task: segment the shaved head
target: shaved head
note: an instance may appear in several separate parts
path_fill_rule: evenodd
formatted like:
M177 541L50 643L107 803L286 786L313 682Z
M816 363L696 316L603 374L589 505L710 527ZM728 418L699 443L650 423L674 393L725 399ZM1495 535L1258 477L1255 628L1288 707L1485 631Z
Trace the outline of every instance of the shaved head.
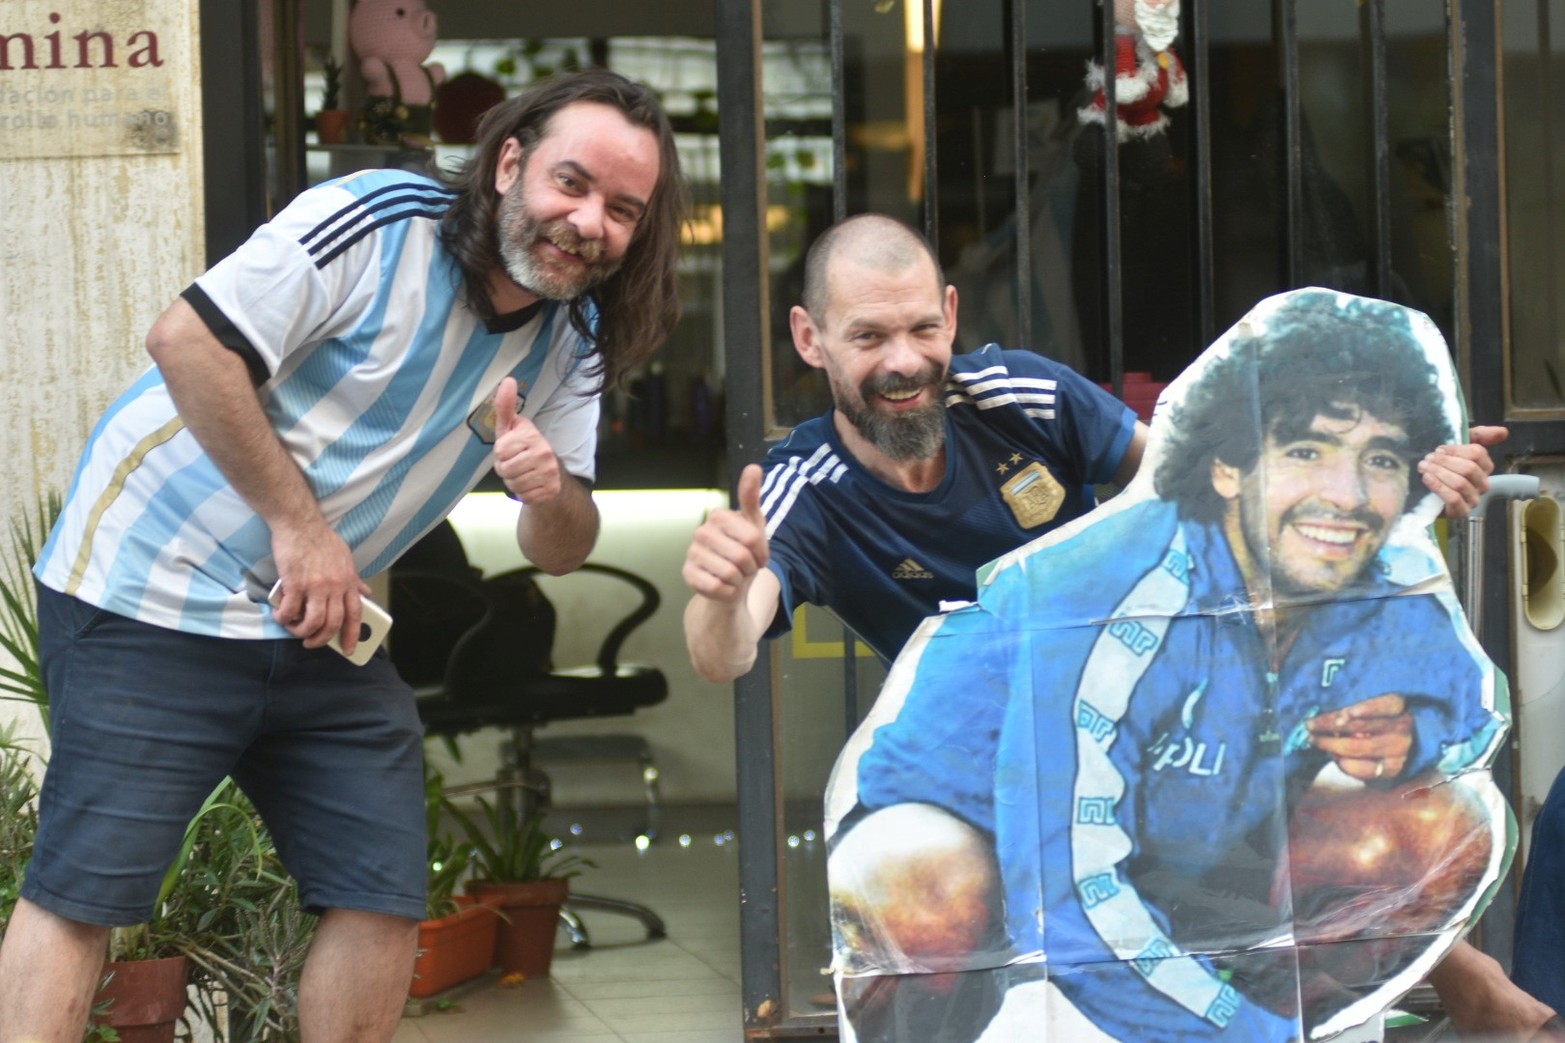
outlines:
M936 288L945 287L945 279L938 260L928 242L918 231L900 220L881 214L868 213L850 217L834 225L819 236L807 254L802 304L816 325L823 325L832 300L830 280L831 269L840 260L887 273L903 272L926 258L933 267Z

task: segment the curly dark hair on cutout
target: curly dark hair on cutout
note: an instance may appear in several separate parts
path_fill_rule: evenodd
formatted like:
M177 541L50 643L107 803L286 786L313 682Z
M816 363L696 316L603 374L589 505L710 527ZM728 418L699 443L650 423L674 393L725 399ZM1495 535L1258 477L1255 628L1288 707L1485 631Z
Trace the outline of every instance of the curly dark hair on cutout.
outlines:
M1272 314L1263 333L1235 338L1228 354L1214 361L1171 414L1166 449L1154 478L1158 497L1177 503L1181 516L1212 524L1222 517L1226 503L1212 487L1212 464L1218 460L1247 474L1258 464L1264 435L1290 441L1305 434L1317 416L1348 420L1362 413L1405 428L1412 463L1455 436L1447 420L1436 368L1427 362L1404 309L1382 301L1357 298L1340 303L1335 292L1300 293ZM1423 484L1416 468L1410 468L1408 507L1417 502Z
M471 308L485 320L495 317L488 286L492 273L504 270L499 247L498 214L501 198L495 187L495 177L504 143L515 137L526 152L548 135L552 119L567 106L583 101L617 109L631 125L651 131L659 144L659 178L619 270L600 285L568 303L571 323L590 345L602 388L620 384L663 343L680 316L676 266L685 211L685 188L670 122L653 91L609 70L593 69L560 74L540 81L488 111L478 125L476 152L459 170L443 178L458 196L441 221L442 238L457 260Z

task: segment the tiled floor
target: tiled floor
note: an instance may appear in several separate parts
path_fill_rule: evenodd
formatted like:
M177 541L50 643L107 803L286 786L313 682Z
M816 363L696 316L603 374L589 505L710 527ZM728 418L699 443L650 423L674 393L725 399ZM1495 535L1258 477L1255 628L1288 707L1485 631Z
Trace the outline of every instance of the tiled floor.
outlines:
M453 1008L403 1019L394 1043L737 1043L742 1039L739 960L738 851L732 836L732 811L681 812L671 808L661 840L640 853L629 842L580 843L581 852L598 864L571 886L650 905L666 922L667 938L648 942L641 924L632 918L590 911L582 914L594 944L589 951L573 951L564 932L560 933L551 976L508 987L492 982L458 997Z

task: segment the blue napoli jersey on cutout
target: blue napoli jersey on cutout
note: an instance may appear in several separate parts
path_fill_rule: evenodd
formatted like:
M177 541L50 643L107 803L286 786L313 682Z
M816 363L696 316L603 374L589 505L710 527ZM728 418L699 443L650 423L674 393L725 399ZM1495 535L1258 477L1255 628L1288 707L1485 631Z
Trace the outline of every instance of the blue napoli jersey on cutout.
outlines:
M1047 957L1054 982L1113 1038L1175 1042L1289 1040L1294 1026L1255 1004L1198 954L1235 950L1236 981L1268 964L1267 947L1286 941L1287 911L1270 904L1271 871L1287 847L1285 797L1316 774L1327 758L1308 744L1305 720L1390 691L1405 694L1416 727L1406 775L1437 767L1448 774L1484 760L1504 732L1493 667L1464 626L1449 587L1415 595L1393 577L1435 575L1439 566L1410 552L1384 550L1379 571L1352 598L1296 608L1302 628L1274 672L1268 670L1271 649L1245 605L1240 574L1224 539L1212 527L1177 522L1172 505L1154 501L1113 516L1069 542L1049 547L992 574L976 606L930 621L899 714L879 729L857 766L857 797L868 810L911 801L941 806L993 835L1005 884L1009 953L975 954L975 961ZM1261 742L1260 712L1270 706L1278 735L1274 748Z

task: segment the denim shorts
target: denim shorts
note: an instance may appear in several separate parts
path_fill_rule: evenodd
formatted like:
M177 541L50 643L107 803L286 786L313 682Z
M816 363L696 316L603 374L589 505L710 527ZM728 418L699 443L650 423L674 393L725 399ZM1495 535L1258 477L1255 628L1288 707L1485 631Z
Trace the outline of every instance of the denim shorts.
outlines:
M222 777L231 774L259 809L308 911L342 908L419 919L425 914L426 846L421 727L413 695L382 650L361 668L326 648L306 649L300 640L231 640L172 631L119 616L39 585L39 626L44 680L50 696L51 752L40 800L40 826L22 894L36 904L69 920L111 927L148 921L162 877L177 851L187 824Z

